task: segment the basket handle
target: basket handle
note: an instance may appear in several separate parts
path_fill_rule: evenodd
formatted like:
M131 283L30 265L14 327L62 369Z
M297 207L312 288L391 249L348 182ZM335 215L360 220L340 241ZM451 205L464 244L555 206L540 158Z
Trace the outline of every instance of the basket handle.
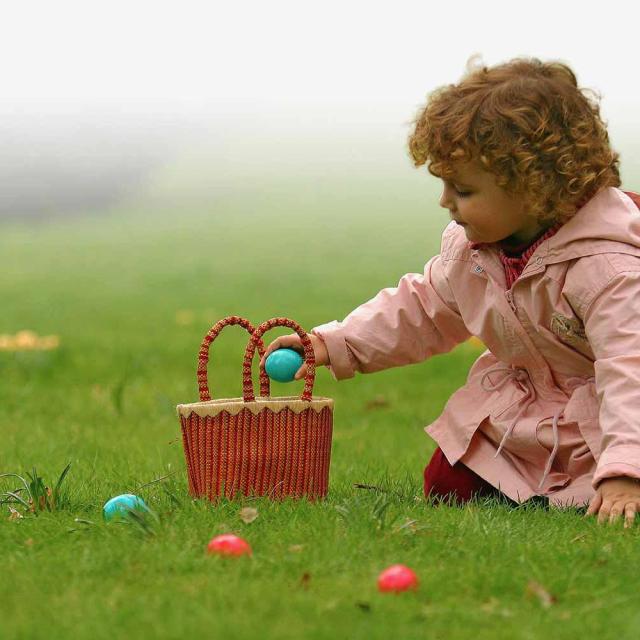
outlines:
M254 402L255 398L251 373L252 362L255 354L256 345L262 344L261 336L267 331L277 326L285 326L295 330L300 337L304 348L305 361L307 365L304 390L299 399L311 402L314 380L315 382L315 354L310 340L306 332L294 321L284 317L277 317L266 321L257 327L250 337L245 353L243 368L243 396L244 402ZM264 368L261 368L260 375L264 374Z
M208 383L207 367L209 359L209 349L210 345L220 333L225 326L232 325L240 325L252 335L255 330L254 326L246 319L238 316L228 316L215 324L208 332L203 339L198 355L197 379L199 391L200 401L209 401L211 398ZM263 368L260 372L260 382L261 394L265 396L270 396L270 382L266 373ZM262 340L258 339L258 348L261 358L266 351Z

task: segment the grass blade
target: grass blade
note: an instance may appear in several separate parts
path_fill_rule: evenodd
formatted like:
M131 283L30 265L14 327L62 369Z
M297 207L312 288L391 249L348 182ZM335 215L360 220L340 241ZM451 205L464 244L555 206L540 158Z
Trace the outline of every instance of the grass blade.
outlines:
M6 494L14 498L29 510L31 509L30 505L22 498L20 496L13 492L8 491Z
M30 496L31 497L29 486L25 478L17 474L13 473L7 473L3 474L0 474L0 478L7 477L14 477L19 479L24 485L27 492Z
M58 503L59 490L66 476L69 471L71 466L71 462L69 462L62 472L57 482L52 495L53 504L54 506Z

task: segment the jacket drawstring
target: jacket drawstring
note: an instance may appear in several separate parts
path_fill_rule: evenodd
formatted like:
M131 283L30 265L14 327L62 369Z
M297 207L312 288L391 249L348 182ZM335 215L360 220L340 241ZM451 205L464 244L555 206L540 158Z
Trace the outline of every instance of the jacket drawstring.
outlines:
M545 469L538 487L540 490L550 471L558 449L559 448L558 421L564 410L564 408L556 412L553 416L552 430L553 432L553 448L546 465ZM595 377L583 378L577 377L567 378L565 383L570 390L573 391L580 386L591 382L595 382ZM548 418L543 418L544 420Z
M486 372L481 379L481 385L484 390L494 391L503 387L510 379L514 379L525 387L526 393L526 401L517 414L505 433L494 457L499 455L506 441L513 431L517 421L535 399L536 395L534 387L531 383L527 372L523 369L518 369L508 366L498 366ZM558 422L564 411L563 407L552 416L553 447L546 464L545 469L537 489L542 487L550 471L559 447ZM594 377L586 378L574 377L567 379L566 384L572 391L586 383L595 381ZM495 372L503 372L507 374L497 383L493 384L488 376ZM490 386L485 385L485 380L489 380Z
M558 423L559 418L563 413L564 409L561 409L553 415L552 431L553 429L553 448L546 464L545 469L537 489L541 489L550 471L558 449L559 448Z
M499 455L506 441L515 427L517 421L535 399L536 395L535 390L529 382L528 374L525 370L504 366L505 367L498 366L486 372L481 379L481 385L484 390L489 391L496 391L503 387L510 379L515 377L515 380L523 384L526 392L526 402L520 409L501 440L499 447L494 457ZM488 376L495 372L503 372L508 373L497 383L493 384ZM486 386L484 381L488 379L491 386Z

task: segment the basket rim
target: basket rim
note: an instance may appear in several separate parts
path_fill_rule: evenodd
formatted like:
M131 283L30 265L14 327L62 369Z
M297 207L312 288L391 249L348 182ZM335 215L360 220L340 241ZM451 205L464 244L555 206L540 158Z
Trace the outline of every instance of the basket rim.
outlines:
M226 411L231 415L236 415L244 409L248 409L255 415L266 408L277 411L287 408L291 409L294 413L299 413L306 409L311 408L318 413L325 407L333 409L334 399L313 395L310 401L301 400L299 395L294 396L286 396L272 397L256 396L255 402L245 402L242 397L217 399L177 405L176 410L178 416L187 417L192 413L196 413L199 417L212 417Z

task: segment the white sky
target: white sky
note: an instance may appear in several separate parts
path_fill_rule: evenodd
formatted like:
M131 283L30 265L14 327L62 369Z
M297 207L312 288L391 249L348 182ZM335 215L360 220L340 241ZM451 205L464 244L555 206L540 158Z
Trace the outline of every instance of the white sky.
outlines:
M489 65L523 54L563 60L573 66L581 85L592 87L604 93L603 109L626 118L640 106L636 62L638 56L636 3L619 0L600 2L545 0L523 3L491 0L438 2L325 0L316 2L271 0L267 1L112 0L108 2L56 0L4 3L0 28L0 63L3 111L63 111L89 105L134 112L233 111L238 104L248 111L272 104L278 108L296 103L353 105L367 103L374 117L377 108L411 113L435 86L459 80L469 55L478 52Z
M63 120L75 127L82 119L92 118L102 127L129 119L135 131L152 131L159 141L172 128L187 131L191 143L208 140L229 173L289 169L311 156L338 169L378 162L405 173L409 165L405 144L410 122L433 88L460 80L469 57L478 52L489 66L523 55L560 60L572 66L580 85L602 93L601 109L615 147L640 170L640 155L629 150L639 139L640 85L637 72L638 10L632 1L534 0L527 2L488 0L385 0L317 0L202 1L184 0L54 0L22 1L4 2L0 19L0 123L19 140L34 120L60 128ZM315 148L294 152L291 145L314 139ZM86 147L101 148L87 135Z

